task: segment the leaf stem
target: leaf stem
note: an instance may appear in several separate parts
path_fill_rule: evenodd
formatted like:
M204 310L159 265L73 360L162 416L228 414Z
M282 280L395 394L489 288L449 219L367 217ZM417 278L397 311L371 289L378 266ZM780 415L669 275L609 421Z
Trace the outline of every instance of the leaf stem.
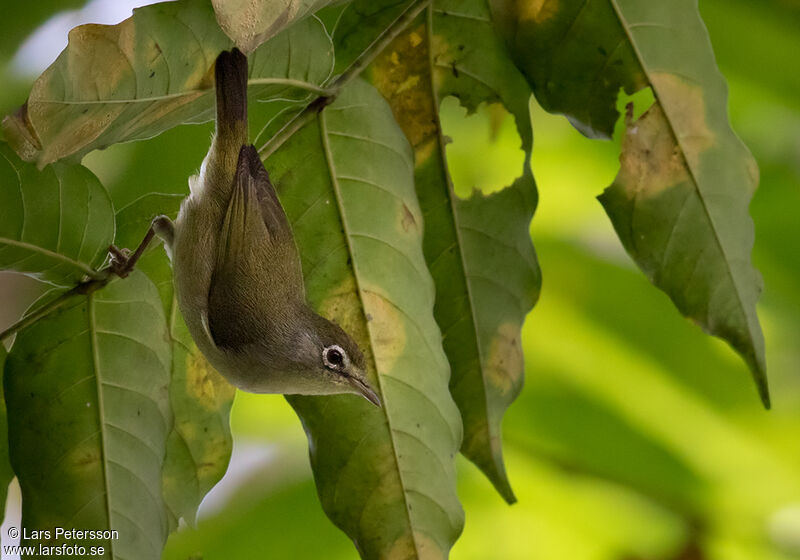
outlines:
M431 0L413 0L394 22L389 26L337 77L333 81L326 89L327 93L318 97L312 101L298 114L286 124L258 150L262 160L265 160L305 125L315 119L318 113L335 100L342 88L355 78L359 76L363 71L374 59L382 51L398 36L405 30L408 26L424 9L430 5Z
M82 282L41 307L30 313L8 328L0 333L0 342L10 337L19 331L31 325L67 304L74 296L86 295L102 288L110 282L114 275L111 268L105 268L99 271L93 272L93 277Z
M278 78L253 78L248 80L248 86L255 85L285 85L294 87L319 95L327 95L330 91L327 89L301 80Z

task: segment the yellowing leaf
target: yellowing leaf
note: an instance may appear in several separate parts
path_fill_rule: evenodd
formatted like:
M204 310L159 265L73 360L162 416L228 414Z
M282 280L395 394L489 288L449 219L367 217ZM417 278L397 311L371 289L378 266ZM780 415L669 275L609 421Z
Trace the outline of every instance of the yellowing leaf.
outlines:
M28 531L47 530L26 543L33 546L104 546L107 558L157 560L167 536L168 523L161 491L161 474L166 440L171 424L167 391L170 354L164 317L156 288L138 271L125 280L112 282L104 289L79 298L19 333L5 367L5 394L9 415L9 445L11 462L23 492L22 526ZM54 527L117 531L118 539L74 539L56 538Z
M695 0L677 0L667 3L642 0L562 0L549 4L554 13L545 20L520 18L525 3L490 0L498 28L545 109L566 115L579 130L590 137L611 137L617 117L616 96L622 87L628 94L650 86L657 102L639 121L627 123L619 176L600 198L627 250L653 283L667 293L682 313L694 319L704 330L727 341L744 359L752 372L764 405L769 406L763 334L755 310L762 282L751 261L754 233L747 207L758 182L757 167L747 149L731 130L727 114L727 86L717 67Z
M89 151L120 142L149 138L179 124L204 122L212 119L214 114L213 76L215 56L232 45L216 24L211 6L200 0L184 0L150 5L136 10L133 16L114 26L88 24L71 30L69 45L35 83L26 104L16 113L3 119L3 129L9 141L22 158L42 166L66 157L79 158ZM250 100L303 100L329 76L332 64L330 39L321 23L312 17L277 35L250 56ZM319 53L313 57L291 57L291 52L306 49Z
M364 351L372 379L381 396L383 408L378 409L357 395L288 398L301 418L309 440L312 467L323 507L332 521L353 539L363 558L445 558L462 529L463 513L455 491L455 456L462 438L458 411L448 391L448 366L441 344L441 334L433 316L434 286L426 266L421 244L421 212L414 193L412 155L404 136L393 120L390 109L373 88L360 81L349 85L338 99L269 158L266 163L292 224L301 254L307 293L312 305L348 330Z
M522 76L510 62L490 23L488 10L484 5L439 1L393 41L371 66L368 76L390 103L395 117L415 150L415 186L424 218L423 254L436 284L435 317L442 331L444 348L452 369L450 388L462 415L465 435L461 451L481 469L509 503L515 500L505 469L502 452L501 425L503 414L522 388L524 365L519 339L522 321L537 299L540 281L538 265L529 234L529 226L536 204L536 191L528 160L532 141L527 102L530 92ZM455 195L447 168L444 136L438 114L440 100L454 94L471 111L483 102L502 101L514 114L527 158L514 185L487 196L476 190L465 200ZM343 16L335 37L336 44L349 45L350 36L385 15L373 2L368 6L377 12L363 23L357 15L371 12L363 3L356 3Z
M219 25L222 29L244 53L249 53L284 29L323 7L337 0L211 0Z

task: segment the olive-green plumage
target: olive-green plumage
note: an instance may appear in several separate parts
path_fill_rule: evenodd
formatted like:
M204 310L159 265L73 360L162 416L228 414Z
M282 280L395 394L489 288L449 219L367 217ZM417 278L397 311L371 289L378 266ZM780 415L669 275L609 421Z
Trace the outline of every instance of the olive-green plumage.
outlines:
M291 227L255 148L249 144L247 120L247 58L236 49L219 54L215 67L217 106L216 132L198 175L190 178L191 193L183 203L174 227L163 217L153 223L171 252L179 307L197 345L213 366L236 386L255 393L316 394L359 393L378 405L380 401L366 379L364 357L356 344L340 327L315 313L306 304L300 260Z

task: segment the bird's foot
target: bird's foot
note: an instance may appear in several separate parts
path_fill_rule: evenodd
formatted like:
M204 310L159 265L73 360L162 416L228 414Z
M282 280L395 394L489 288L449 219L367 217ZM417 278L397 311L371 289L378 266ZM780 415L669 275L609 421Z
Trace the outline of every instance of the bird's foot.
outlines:
M127 277L133 269L135 265L132 258L131 251L125 248L121 249L112 244L108 249L110 260L109 267L112 273L121 278Z
M139 259L148 247L155 235L163 239L168 248L171 247L174 237L174 225L168 217L164 216L159 216L154 218L148 230L139 246L132 252L128 249L121 249L112 244L108 249L110 260L108 268L112 273L121 278L127 277L133 270Z

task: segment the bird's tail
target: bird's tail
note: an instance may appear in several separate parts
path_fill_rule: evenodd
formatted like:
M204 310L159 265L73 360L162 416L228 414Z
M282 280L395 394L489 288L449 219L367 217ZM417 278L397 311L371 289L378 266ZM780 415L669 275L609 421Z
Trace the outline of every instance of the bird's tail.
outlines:
M236 154L241 145L248 143L247 107L247 93L248 65L246 56L236 48L229 51L224 51L218 56L215 66L216 96L217 111L216 120L216 133L219 140L226 144L230 143L236 147Z

